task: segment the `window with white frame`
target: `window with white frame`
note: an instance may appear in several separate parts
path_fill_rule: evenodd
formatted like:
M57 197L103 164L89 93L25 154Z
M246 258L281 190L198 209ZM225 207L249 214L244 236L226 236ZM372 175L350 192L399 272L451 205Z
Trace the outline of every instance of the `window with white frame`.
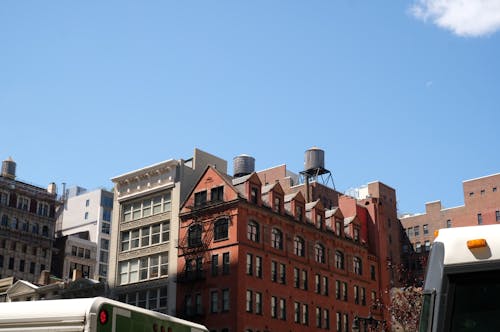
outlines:
M260 231L259 224L256 222L251 220L251 221L248 222L247 231L247 238L251 241L255 242L259 242L260 240Z
M325 248L322 244L318 243L316 243L315 246L315 258L316 262L320 263L324 263L326 262L325 253Z
M4 191L0 191L0 205L5 205L5 206L9 204L9 193Z
M295 255L303 257L305 256L305 242L303 238L299 236L295 236L294 241L294 251Z
M17 203L17 208L23 210L27 211L29 208L30 200L28 197L22 196L18 196Z
M168 276L168 252L164 253L120 262L118 270L119 272L119 284L122 285L139 282L139 281L155 279Z
M139 228L123 231L121 233L121 251L125 251L149 246L154 245L161 243L165 243L169 241L170 221L165 222L153 224Z
M44 202L38 202L37 207L37 214L41 216L49 216L49 207L50 207L48 203Z
M122 209L122 220L125 222L147 217L161 213L167 212L171 211L171 191L168 192L161 195L154 196L134 202L123 204Z
M354 258L353 256L353 270L355 274L362 275L362 262L361 258L355 256Z
M283 236L282 232L278 229L277 228L273 228L272 230L271 237L271 246L274 248L279 249L283 249Z

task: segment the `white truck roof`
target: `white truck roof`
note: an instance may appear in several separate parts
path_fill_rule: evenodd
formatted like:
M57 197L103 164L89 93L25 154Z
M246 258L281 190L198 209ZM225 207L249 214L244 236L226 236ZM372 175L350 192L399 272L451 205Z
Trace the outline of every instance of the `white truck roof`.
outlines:
M500 224L496 225L489 225L462 227L440 229L438 235L433 243L440 242L444 244L444 265L460 264L467 263L478 262L488 260L500 260ZM482 239L486 240L487 246L473 249L468 249L467 241L473 240Z

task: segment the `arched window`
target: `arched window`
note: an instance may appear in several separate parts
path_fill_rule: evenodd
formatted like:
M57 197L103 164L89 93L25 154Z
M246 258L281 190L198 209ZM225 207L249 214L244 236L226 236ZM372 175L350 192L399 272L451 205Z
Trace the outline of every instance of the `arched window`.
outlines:
M188 234L188 245L189 247L193 247L200 246L202 243L201 244L202 227L200 224L194 224L189 227Z
M247 227L247 238L252 241L255 242L259 242L260 240L260 228L258 223L254 221L249 221Z
M229 218L224 217L219 219L215 222L214 231L214 239L215 241L227 239L228 237Z
M344 269L344 255L341 251L337 250L335 253L335 264L338 269Z
M353 270L355 274L362 275L362 262L361 258L355 256L354 258L353 256Z
M305 256L305 243L304 239L299 236L295 236L294 241L294 251L295 255L303 257Z
M271 239L271 244L273 248L279 249L283 249L283 236L282 232L278 229L277 228L273 228L272 230Z
M325 249L323 245L319 243L316 243L315 246L315 258L316 262L323 263L325 263L326 259L325 258Z

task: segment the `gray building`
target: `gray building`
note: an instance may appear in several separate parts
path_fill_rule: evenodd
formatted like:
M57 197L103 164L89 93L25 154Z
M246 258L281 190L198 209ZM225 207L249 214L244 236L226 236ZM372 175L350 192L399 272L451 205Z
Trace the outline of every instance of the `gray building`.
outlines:
M177 251L179 222L178 215L180 206L196 181L209 164L227 173L227 162L203 151L195 149L193 157L187 160L168 160L133 171L113 178L115 186L110 250L109 285L115 295L120 301L169 314L175 314L176 295Z
M92 266L92 272L88 275L82 270L83 274L90 278L102 281L107 280L108 273L109 250L113 202L113 193L104 189L99 189L88 191L84 188L80 187L74 187L67 190L64 199L64 204L60 207L56 228L56 237L61 237L84 232L88 233L88 240L96 245L96 252ZM68 249L58 248L64 251L71 250L71 247ZM66 274L59 276L65 278ZM73 272L69 271L70 276Z

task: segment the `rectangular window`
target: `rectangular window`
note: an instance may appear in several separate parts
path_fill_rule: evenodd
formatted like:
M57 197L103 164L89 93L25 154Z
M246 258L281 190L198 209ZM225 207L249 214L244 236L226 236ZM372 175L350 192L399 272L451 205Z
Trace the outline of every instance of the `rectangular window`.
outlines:
M225 252L227 253L223 253L223 274L229 274L230 272L230 259L229 252Z
M294 302L294 322L296 323L300 323L300 303L298 302Z
M252 187L251 190L251 202L255 204L257 204L258 200L258 188L254 187Z
M218 254L214 254L213 256L212 254L211 267L211 272L212 276L217 276L218 274Z
M426 240L424 244L425 244L425 251L428 252L430 251L431 245L429 240Z
M500 222L500 210L496 210L495 214L496 218L496 222Z
M353 285L353 290L354 302L355 304L359 304L359 289L357 285L355 285L354 287Z
M343 330L341 330L342 328L342 317L340 312L336 312L336 331L339 332Z
M277 318L277 305L278 305L277 301L277 297L273 296L271 298L271 317L273 318Z
M197 207L201 207L205 205L206 205L207 199L207 190L195 193L194 200L195 198L194 206Z
M286 300L284 298L280 298L279 303L279 319L284 320L286 320Z
M160 225L158 224L156 224L152 226L151 233L151 243L152 245L160 243Z
M424 224L423 227L423 234L425 235L429 233L428 224Z
M452 222L449 218L446 222L446 228L451 228L452 226Z
M408 237L412 237L413 235L413 229L414 228L411 227L407 228L406 232L407 230L407 233Z
M223 186L219 186L211 189L211 201L214 202L222 202L223 200Z
M19 264L19 268L20 272L24 272L25 266L25 260L21 259Z
M286 284L286 265L281 263L280 262L279 269L279 282L282 284Z
M247 253L246 258L246 274L248 275L252 275L253 273L253 255L249 253Z
M271 281L276 282L277 280L277 262L273 261L271 263Z
M211 306L211 313L216 313L219 311L218 306L218 291L211 291L210 296L211 302L210 300Z
M307 270L302 270L302 289L304 290L308 290L308 277Z
M230 294L229 289L223 289L222 292L222 311L226 311L226 312L230 310Z
M483 220L482 215L483 214L479 213L477 215L477 221L478 225L482 225L483 224Z
M366 305L366 289L363 287L361 287L361 303L362 305Z
M300 269L298 268L294 268L294 286L295 288L299 288L300 286Z
M343 321L344 331L349 331L349 318L348 314L343 314Z
M315 274L315 293L319 294L321 291L321 284L320 282L321 278L319 274Z
M420 230L419 226L415 226L414 229L414 234L415 236L419 236Z
M309 316L308 305L306 304L302 304L302 324L304 325L308 325L309 323Z
M203 313L202 298L201 294L196 294L195 297L195 306L196 314L198 315L202 315ZM162 307L166 307L167 303L166 301L169 298L165 297L165 303L163 306L161 302L160 305ZM166 289L168 288L163 288Z
M30 262L30 268L29 273L31 274L35 274L35 270L36 264L35 262ZM2 262L3 260L1 256L0 257L0 267L2 267Z
M347 282L342 282L342 299L345 301L349 300L348 299L348 293Z
M258 314L262 314L262 293L258 292L255 292L255 313Z
M161 224L161 242L164 243L169 241L170 239L170 221L168 221Z
M416 253L420 253L421 251L421 244L420 242L416 242L415 247L415 249Z
M109 223L107 222L102 222L101 228L101 232L105 234L110 234L110 230L111 228Z
M148 278L148 257L141 257L140 260L139 276L140 280L144 280Z
M249 290L247 290L246 293L246 312L252 312L253 308L253 291Z
M323 309L323 328L328 330L330 329L330 325L329 310L327 309Z
M316 318L316 326L317 328L321 328L322 324L322 315L321 317L322 311L320 307L316 307L316 314L315 312Z
M323 276L322 278L323 282L323 293L321 294L325 295L328 295L329 293L329 289L328 278L327 276Z
M104 209L103 212L103 220L106 221L110 222L111 220L111 210L107 209Z
M259 278L262 278L262 257L258 256L256 256L255 267L255 276Z

